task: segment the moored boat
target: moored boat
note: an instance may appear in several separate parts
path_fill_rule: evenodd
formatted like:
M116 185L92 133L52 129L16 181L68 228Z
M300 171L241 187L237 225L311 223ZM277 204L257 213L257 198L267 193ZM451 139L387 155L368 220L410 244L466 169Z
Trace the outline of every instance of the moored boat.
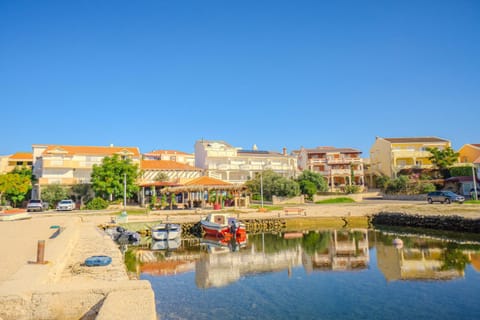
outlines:
M182 229L180 224L161 223L161 224L156 225L151 228L151 235L152 239L157 240L172 240L180 237L181 235Z
M204 218L200 221L202 228L206 235L214 236L218 238L233 237L241 237L246 235L246 229L245 224L238 221L234 217L230 217L228 214L222 213L210 213Z

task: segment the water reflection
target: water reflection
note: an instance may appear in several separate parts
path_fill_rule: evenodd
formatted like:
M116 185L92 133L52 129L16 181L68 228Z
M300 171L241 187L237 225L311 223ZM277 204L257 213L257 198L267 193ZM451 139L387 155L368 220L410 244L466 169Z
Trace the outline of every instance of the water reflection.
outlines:
M403 280L450 280L463 277L467 266L471 261L473 265L477 260L479 246L475 243L462 244L442 239L426 238L413 235L407 235L400 236L390 233L385 233L377 232L375 244L377 255L377 261L378 267L388 281ZM397 245L400 238L402 245Z
M291 276L294 268L303 268L307 274L330 271L341 272L363 271L370 268L370 251L376 248L376 265L387 281L406 280L449 280L463 277L466 267L470 262L478 271L480 266L479 242L463 244L441 239L427 238L416 235L406 235L362 229L343 229L341 230L319 230L273 234L249 234L248 238L228 240L222 240L214 238L190 239L151 242L149 246L134 249L136 262L134 270L139 275L143 273L160 276L178 274L188 272L195 272L195 283L198 288L222 287L233 283L246 276L258 274L286 271L286 276Z

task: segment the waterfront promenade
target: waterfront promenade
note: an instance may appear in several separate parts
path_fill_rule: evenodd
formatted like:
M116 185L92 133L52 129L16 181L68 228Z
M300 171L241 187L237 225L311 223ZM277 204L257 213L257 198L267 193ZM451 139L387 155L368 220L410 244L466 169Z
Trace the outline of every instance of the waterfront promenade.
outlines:
M0 320L17 319L116 319L121 318L156 319L155 306L155 298L149 282L129 279L123 262L121 253L113 241L96 227L109 222L115 217L114 213L73 211L66 213L49 212L32 214L32 219L26 220L0 222L0 306ZM480 207L475 205L429 205L423 202L365 201L360 203L332 205L303 205L307 216L287 213L283 211L260 212L250 209L235 211L240 219L295 218L305 219L321 217L356 217L367 216L382 212L400 212L409 214L436 215L457 215L470 218L480 218ZM196 222L209 210L185 210L171 211L165 210L142 215L128 215L129 222L157 221ZM85 259L93 255L107 255L112 257L111 265L103 267L87 267L82 265ZM39 240L45 240L45 264L34 263L38 260L37 249Z

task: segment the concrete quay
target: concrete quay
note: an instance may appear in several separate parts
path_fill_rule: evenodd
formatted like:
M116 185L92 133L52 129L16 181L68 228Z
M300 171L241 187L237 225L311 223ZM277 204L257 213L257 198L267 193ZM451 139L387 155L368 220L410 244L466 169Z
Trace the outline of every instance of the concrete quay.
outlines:
M129 319L157 319L154 294L149 281L129 280L120 250L112 240L97 228L99 218L91 219L87 216L51 214L33 214L32 219L26 220L0 222L0 271L0 320L21 319L98 319L103 320L124 318ZM89 267L83 265L85 259L94 255L106 255L112 257L112 262L109 266ZM37 252L39 240L45 240L44 255L45 264L38 264L38 256Z

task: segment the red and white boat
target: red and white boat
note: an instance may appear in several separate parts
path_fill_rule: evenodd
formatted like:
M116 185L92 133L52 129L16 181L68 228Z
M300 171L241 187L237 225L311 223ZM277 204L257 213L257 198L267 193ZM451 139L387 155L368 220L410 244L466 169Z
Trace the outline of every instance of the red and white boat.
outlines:
M231 217L227 214L223 213L210 213L204 218L200 221L202 228L206 235L214 236L217 238L229 238L234 236L238 238L246 236L246 228L244 224L236 220L236 218Z

